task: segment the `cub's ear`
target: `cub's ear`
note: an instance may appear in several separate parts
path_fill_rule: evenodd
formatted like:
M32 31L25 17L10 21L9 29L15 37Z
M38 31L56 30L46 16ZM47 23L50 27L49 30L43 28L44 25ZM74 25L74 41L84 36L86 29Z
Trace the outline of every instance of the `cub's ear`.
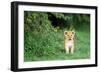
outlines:
M69 33L66 31L64 31L64 35L67 35Z
M73 32L72 30L72 34L75 34L74 30Z

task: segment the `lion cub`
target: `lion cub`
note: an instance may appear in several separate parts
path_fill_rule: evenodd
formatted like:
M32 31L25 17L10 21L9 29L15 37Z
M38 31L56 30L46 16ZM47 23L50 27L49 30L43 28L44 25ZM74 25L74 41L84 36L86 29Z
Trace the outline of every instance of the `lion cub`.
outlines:
M74 42L75 32L73 31L65 31L64 34L64 41L65 49L66 53L70 53L73 54L74 52Z

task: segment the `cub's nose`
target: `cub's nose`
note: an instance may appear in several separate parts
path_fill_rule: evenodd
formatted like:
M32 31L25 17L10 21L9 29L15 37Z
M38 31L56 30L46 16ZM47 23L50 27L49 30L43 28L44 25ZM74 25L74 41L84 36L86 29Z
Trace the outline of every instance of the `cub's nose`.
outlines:
M70 38L69 40L71 40Z

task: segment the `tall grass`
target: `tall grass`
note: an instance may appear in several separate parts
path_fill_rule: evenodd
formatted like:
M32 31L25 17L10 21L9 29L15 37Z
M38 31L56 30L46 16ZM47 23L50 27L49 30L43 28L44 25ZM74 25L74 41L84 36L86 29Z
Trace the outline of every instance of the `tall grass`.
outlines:
M73 55L67 54L65 53L64 46L64 37L63 32L65 31L62 30L55 32L50 31L52 32L42 33L40 34L39 32L37 36L33 35L35 33L31 34L28 34L27 37L28 41L25 42L25 45L24 58L25 61L32 61L47 60L60 60L75 59L82 59L89 58L90 56L90 39L89 32L85 31L76 31L76 36L75 49L75 53ZM26 49L27 48L29 49Z

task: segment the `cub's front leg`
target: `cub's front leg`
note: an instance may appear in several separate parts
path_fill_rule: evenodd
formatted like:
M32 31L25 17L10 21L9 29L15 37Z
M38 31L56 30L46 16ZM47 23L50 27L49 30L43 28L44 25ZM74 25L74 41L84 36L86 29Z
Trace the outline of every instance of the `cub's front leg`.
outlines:
M65 50L68 55L69 53L69 47L67 46L65 46Z
M71 52L72 55L74 52L74 46L72 46L71 49L70 53Z

